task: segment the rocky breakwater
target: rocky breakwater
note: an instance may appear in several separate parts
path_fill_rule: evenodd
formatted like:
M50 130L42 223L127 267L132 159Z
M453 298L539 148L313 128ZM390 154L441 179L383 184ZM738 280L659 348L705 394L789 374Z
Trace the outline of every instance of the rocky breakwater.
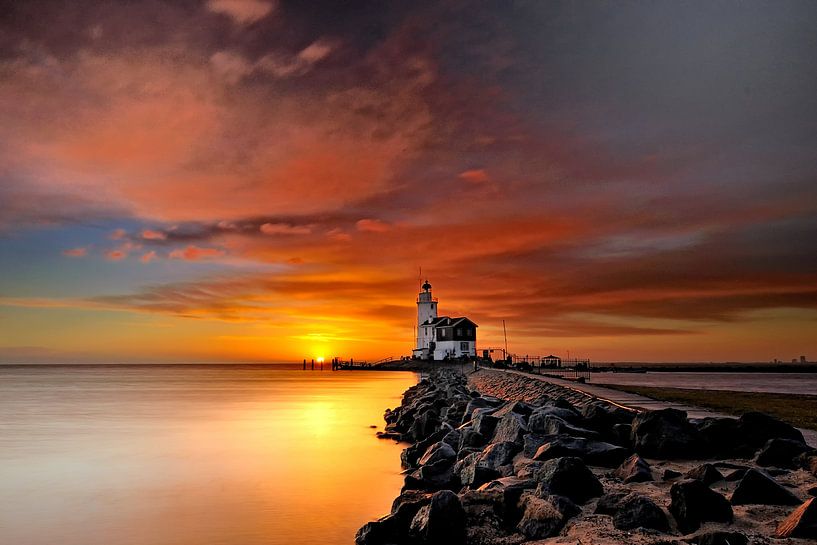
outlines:
M410 443L401 455L406 472L405 483L388 516L362 526L355 538L358 545L406 544L513 545L524 543L681 544L813 543L817 536L817 500L808 496L817 493L817 452L804 443L799 430L766 415L750 413L738 418L688 419L685 413L673 409L636 413L551 384L521 376L492 373L490 385L452 372L433 373L405 392L400 407L385 412L386 428L379 436ZM490 389L490 395L473 386Z

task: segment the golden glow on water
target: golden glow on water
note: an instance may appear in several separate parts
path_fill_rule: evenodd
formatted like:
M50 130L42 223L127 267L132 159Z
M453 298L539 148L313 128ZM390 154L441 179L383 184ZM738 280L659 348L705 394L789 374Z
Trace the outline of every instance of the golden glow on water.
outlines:
M366 521L387 512L402 483L398 444L375 439L370 424L382 425L383 408L397 404L402 391L417 380L413 374L288 371L241 368L100 367L61 369L0 369L0 493L2 542L29 545L202 545L231 544L252 545L352 543L355 530Z

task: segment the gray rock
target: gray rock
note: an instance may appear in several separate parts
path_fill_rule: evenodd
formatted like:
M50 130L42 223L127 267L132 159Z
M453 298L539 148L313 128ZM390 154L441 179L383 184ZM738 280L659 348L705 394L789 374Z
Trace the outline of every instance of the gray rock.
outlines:
M546 461L534 476L539 483L539 495L548 494L565 496L574 502L580 504L584 504L591 498L603 495L603 485L588 468L580 458L572 457L562 457Z
M634 447L637 453L648 458L681 459L702 458L705 451L696 427L689 422L684 411L669 408L660 410L641 413L635 417L632 427L632 438Z
M460 436L460 441L458 447L458 451L465 448L480 447L484 445L486 440L482 434L472 429L462 429Z
M731 500L732 505L758 504L771 505L799 505L802 501L791 492L778 483L771 477L757 470L749 469L740 481L734 491Z
M522 500L522 517L517 527L525 536L531 539L542 539L553 536L559 533L569 519L579 514L581 510L568 499L556 496L539 497L535 495L527 495Z
M618 478L623 480L624 483L653 481L653 478L650 466L645 460L635 453L628 458L614 471L613 475Z
M450 491L445 490L436 493L432 496L429 504L419 509L412 521L409 531L410 535L421 543L430 545L434 544L459 545L464 545L466 532L465 523L465 512L457 495Z
M471 421L471 428L485 437L491 437L493 434L500 419L492 414L495 410L493 409L485 409L476 411Z
M679 472L671 469L665 469L662 474L662 480L665 481L673 480L683 475Z
M465 486L476 488L485 483L500 477L499 471L486 466L485 464L479 463L483 452L479 451L468 455L454 465L454 473L459 476L460 483Z
M732 508L726 498L711 489L700 481L692 479L674 483L670 490L671 502L669 510L675 519L680 530L685 534L695 531L700 527L701 523L709 521L718 522L731 522L733 518Z
M391 514L378 520L367 523L356 532L355 540L356 545L388 545L398 543L400 533L403 529L397 524L395 519Z
M798 456L815 450L803 442L791 439L773 438L766 442L756 458L756 463L760 466L766 467L771 466L793 469L798 468Z
M708 463L696 467L688 471L685 475L685 477L698 480L709 486L714 483L724 479L724 476L716 469L714 465Z
M570 424L560 417L549 414L545 414L538 412L531 415L529 422L529 428L531 432L546 435L565 435L595 439L600 438L600 434L595 431L575 426Z
M501 466L511 463L516 453L520 451L521 447L516 443L504 441L506 442L496 442L489 445L483 450L482 454L479 458L479 462L488 468L499 471Z
M630 493L626 491L614 491L606 494L599 499L596 506L595 511L596 514L613 515L621 508L623 501Z
M598 441L594 441L581 438L565 436L558 436L540 447L534 455L533 460L542 461L554 458L566 456L574 456L580 458L590 465L605 467L615 467L622 463L629 455L628 450L622 447Z
M766 414L758 412L751 412L743 414L739 419L738 427L745 442L750 445L755 447L759 447L765 444L768 440L776 438L791 439L802 443L805 442L802 433L794 427L780 420Z
M509 412L502 417L496 427L492 442L514 442L523 445L524 435L529 432L523 416L514 412Z
M456 451L447 443L441 441L433 444L426 450L422 457L418 460L418 464L422 466L434 464L442 462L449 462L452 466L456 458Z
M665 532L669 531L669 523L665 514L653 501L646 497L638 494L630 494L623 499L619 508L613 516L613 523L615 527L621 530L631 530L639 527L649 529Z
M432 494L428 492L413 490L403 491L393 502L391 509L391 515L397 522L399 528L405 533L408 529L409 525L419 509L430 502Z

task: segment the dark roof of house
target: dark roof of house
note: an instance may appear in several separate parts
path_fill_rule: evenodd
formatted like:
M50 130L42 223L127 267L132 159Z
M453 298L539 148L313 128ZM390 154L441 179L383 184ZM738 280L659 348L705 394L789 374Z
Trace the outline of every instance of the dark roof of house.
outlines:
M474 328L479 327L478 325L466 317L456 317L440 316L435 318L430 319L423 323L426 325L433 325L436 327L452 327L461 323L467 323L473 325Z

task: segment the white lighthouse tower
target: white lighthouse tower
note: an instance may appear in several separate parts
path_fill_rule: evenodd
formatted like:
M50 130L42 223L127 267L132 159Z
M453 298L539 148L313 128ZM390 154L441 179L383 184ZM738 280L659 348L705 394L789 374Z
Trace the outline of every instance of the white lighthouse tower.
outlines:
M427 279L421 287L423 291L420 292L417 299L417 306L418 310L417 319L417 339L416 348L414 352L416 356L422 359L429 359L429 345L434 339L434 327L433 323L437 316L437 300L432 297L431 289L432 287Z

